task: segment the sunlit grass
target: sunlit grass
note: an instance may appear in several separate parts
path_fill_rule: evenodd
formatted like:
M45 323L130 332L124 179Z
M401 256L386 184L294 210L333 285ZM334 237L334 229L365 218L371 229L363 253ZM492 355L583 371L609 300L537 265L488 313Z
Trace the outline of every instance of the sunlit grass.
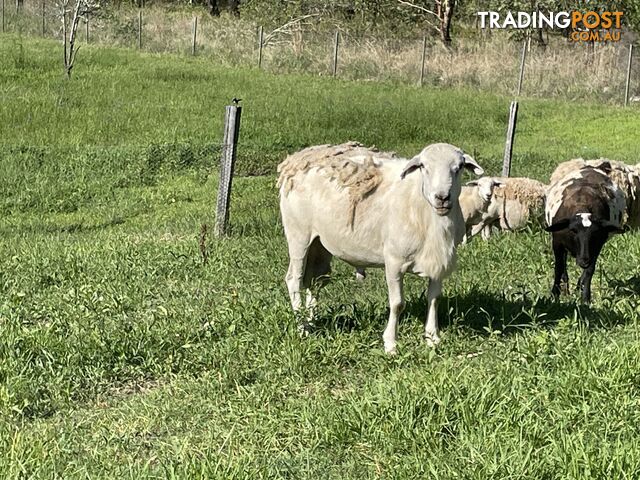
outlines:
M431 141L449 141L473 152L491 173L498 173L509 99L465 91L425 90L385 83L376 85L218 68L202 60L137 54L119 50L86 49L71 82L61 79L56 44L4 36L0 45L0 178L0 468L3 478L557 478L636 478L640 472L639 342L640 237L629 233L608 242L594 277L594 305L578 306L575 294L556 303L549 296L552 263L547 234L536 229L516 235L501 235L460 248L459 268L446 285L440 308L444 342L434 351L419 340L426 309L423 280L407 278L407 310L399 325L399 355L391 359L382 353L381 335L388 312L383 272L373 270L363 285L355 281L352 268L336 261L332 282L322 291L317 330L308 339L299 340L283 282L288 256L278 216L274 166L288 152L307 145L356 139L409 155ZM608 156L636 163L639 156L634 112L600 105L522 100L513 171L545 180L556 162L576 156ZM231 214L231 237L219 240L207 236L208 264L203 263L198 242L202 223L213 224L222 109L233 95L243 98L244 108L238 171L266 176L235 178ZM12 62L11 40L21 42L30 61L24 66ZM572 265L571 282L575 285L577 268Z

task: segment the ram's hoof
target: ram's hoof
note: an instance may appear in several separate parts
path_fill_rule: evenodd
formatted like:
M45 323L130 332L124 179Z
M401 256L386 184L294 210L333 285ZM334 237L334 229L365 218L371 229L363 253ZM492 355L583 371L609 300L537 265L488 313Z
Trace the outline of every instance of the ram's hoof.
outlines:
M440 337L436 334L430 333L425 333L424 338L425 341L428 346L433 348L434 347L440 343L441 341Z
M303 322L305 323L300 323L297 328L298 328L298 333L301 338L305 338L309 336L313 327L313 323L309 322Z
M397 355L397 347L395 343L391 344L392 343L386 344L385 345L384 350L385 348L385 353L389 355Z

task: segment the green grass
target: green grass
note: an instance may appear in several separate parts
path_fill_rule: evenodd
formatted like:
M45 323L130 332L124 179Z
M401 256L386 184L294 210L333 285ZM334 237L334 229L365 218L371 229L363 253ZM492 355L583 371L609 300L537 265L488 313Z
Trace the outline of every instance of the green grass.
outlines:
M417 278L407 279L408 308L399 325L400 354L392 359L382 353L381 334L388 314L382 271L372 271L363 286L355 282L352 268L336 261L333 282L322 292L317 331L305 340L298 339L283 280L288 256L278 217L274 165L288 153L306 145L355 139L411 155L431 141L449 141L474 152L490 173L498 173L509 99L467 91L427 90L392 84L351 83L303 76L273 76L253 70L228 70L198 59L89 48L81 51L72 81L63 80L56 43L0 36L0 353L0 470L3 478L633 478L640 474L640 309L636 298L640 290L640 239L635 233L617 237L606 246L594 280L594 305L575 305L575 295L556 303L548 297L552 262L546 233L536 230L474 242L460 250L459 269L446 285L440 308L444 342L434 351L419 341L425 312L424 283ZM546 180L555 163L575 156L607 156L636 163L639 157L637 109L522 99L513 171ZM231 215L232 236L223 240L207 239L208 263L202 264L198 242L201 223L212 225L223 107L234 95L244 99L238 170L245 175L235 179Z

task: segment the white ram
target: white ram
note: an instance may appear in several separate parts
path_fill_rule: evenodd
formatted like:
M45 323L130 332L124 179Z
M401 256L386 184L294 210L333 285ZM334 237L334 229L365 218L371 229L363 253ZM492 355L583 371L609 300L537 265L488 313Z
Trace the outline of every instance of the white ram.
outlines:
M455 269L456 245L464 235L464 225L458 199L461 187L461 172L466 167L480 176L484 171L471 157L450 144L434 144L425 148L410 161L364 148L354 141L343 145L311 147L288 157L279 166L280 207L290 260L286 281L294 312L302 307L301 290L309 288L313 280L329 273L333 255L356 267L384 267L389 296L390 314L383 336L385 352L395 353L397 320L404 308L403 289L403 275L408 272L430 279L427 296L428 312L424 331L427 342L432 345L439 342L437 303L443 280ZM307 289L306 306L312 313L316 300ZM309 325L303 321L302 327L305 331Z

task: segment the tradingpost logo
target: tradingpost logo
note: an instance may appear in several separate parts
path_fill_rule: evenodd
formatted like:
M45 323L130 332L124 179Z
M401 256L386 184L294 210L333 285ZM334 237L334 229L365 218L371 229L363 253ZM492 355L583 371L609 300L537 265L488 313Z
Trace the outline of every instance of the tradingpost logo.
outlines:
M513 12L509 11L505 14L494 11L480 11L476 13L479 17L481 28L500 29L523 29L530 28L571 29L570 39L575 42L618 42L621 38L622 19L624 15L622 11L605 11L601 12L591 11L584 12L576 11L544 12L539 11L535 12Z

